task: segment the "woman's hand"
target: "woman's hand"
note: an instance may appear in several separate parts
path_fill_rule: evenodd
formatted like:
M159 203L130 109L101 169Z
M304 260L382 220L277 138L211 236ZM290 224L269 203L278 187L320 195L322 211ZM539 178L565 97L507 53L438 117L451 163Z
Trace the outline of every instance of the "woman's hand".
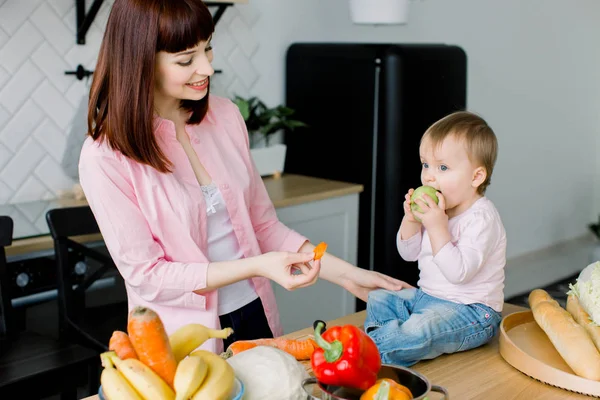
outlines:
M274 281L288 290L309 286L315 283L319 276L321 268L321 261L314 261L311 266L310 262L314 257L314 252L272 252L257 256L228 261L210 262L207 274L207 282L206 287L193 291L197 294L202 294L240 281L258 276L264 277Z
M377 272L355 267L340 275L341 285L355 296L366 302L370 291L377 289L385 289L395 291L414 287L402 281Z
M320 275L323 279L336 284L342 287L365 302L370 291L377 289L400 290L404 288L412 288L412 286L404 282L380 273L360 268L353 265L331 254L326 252L321 260L324 266ZM300 249L301 252L312 252L316 246L307 241L303 245ZM322 267L319 263L319 269ZM314 263L313 268L317 265Z
M270 252L257 257L257 260L260 264L258 274L264 277L274 281L286 289L291 291L295 289L309 286L315 283L318 279L321 267L321 260L316 260L310 264L314 257L314 252L307 253L279 252Z

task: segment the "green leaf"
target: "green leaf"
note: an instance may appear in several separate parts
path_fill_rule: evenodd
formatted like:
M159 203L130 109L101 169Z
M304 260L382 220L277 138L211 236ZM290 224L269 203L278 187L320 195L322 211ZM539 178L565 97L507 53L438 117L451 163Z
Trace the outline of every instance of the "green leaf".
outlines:
M278 106L275 110L275 112L282 116L286 116L284 117L291 116L293 113L294 115L294 110L290 108L283 106Z
M238 106L239 110L240 108L240 112L244 120L248 120L250 113L249 105L248 104L244 102L245 103L239 103Z
M233 99L234 105L235 103L238 108L242 116L245 121L249 118L250 114L250 112L249 103L244 99L238 96L234 96L236 97Z
M240 111L240 113L244 119L249 135L263 137L268 145L269 137L280 130L285 130L292 131L297 128L309 126L301 121L288 118L296 112L293 109L284 105L280 105L270 108L256 96L244 98L236 94L232 100L236 104Z
M269 135L274 133L280 129L281 129L280 124L278 123L268 123L270 124L266 124L263 128L263 132L265 135Z
M303 127L307 127L309 126L305 123L300 121L292 120L288 120L290 121L286 121L286 126L291 129L293 129Z

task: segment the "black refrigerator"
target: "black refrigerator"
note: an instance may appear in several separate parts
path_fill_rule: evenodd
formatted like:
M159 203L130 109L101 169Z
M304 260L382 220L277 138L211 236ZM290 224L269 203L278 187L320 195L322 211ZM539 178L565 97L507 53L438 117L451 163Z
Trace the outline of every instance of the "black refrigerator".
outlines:
M418 151L420 139L425 131L433 122L454 111L466 109L467 57L460 47L443 44L302 43L294 43L288 49L286 56L285 88L286 105L296 110L294 117L307 123L309 127L284 134L287 150L285 172L362 184L364 188L359 200L358 266L381 272L416 285L418 278L417 262L404 262L397 252L396 237L403 215L403 203L406 190L420 186L420 161ZM364 303L359 300L357 310L364 309Z

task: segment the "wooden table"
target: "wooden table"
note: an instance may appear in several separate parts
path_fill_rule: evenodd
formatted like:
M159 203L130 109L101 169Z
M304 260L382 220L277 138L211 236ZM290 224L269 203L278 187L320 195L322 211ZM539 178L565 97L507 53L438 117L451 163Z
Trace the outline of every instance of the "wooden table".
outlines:
M453 400L558 400L589 399L590 397L574 393L544 384L529 377L514 368L503 359L499 353L497 336L488 344L479 348L459 353L441 356L433 360L420 362L411 368L423 374L434 384L445 387ZM327 323L329 326L351 324L362 326L365 318L365 310ZM310 335L313 331L311 327L284 336L294 338ZM503 316L526 309L521 307L505 304ZM430 400L442 399L442 395L435 393L428 396ZM98 400L98 396L91 396L85 400Z

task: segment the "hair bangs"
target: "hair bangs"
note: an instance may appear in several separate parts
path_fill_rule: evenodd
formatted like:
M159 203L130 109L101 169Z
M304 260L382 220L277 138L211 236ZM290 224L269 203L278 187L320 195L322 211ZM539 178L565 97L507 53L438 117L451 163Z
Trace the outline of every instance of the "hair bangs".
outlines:
M157 51L165 51L169 53L177 53L195 47L202 41L206 41L210 38L214 31L214 24L212 16L206 5L200 0L180 0L176 1L168 0L163 8L158 30Z

